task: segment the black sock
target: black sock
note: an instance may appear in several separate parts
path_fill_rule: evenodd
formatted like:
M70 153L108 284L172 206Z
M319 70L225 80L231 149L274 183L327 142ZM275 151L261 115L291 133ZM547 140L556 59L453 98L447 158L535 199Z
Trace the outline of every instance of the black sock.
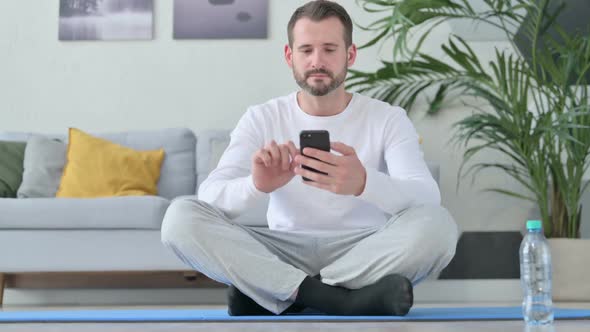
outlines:
M355 290L351 290L341 287L327 285L316 279L307 276L300 285L295 303L305 307L309 307L330 315L394 315L401 316L406 315L413 304L413 292L411 282L406 278L400 275L395 274L384 277L374 284Z
M260 316L275 315L274 313L261 306L234 286L230 285L227 291L228 301L228 314L231 316ZM305 308L296 304L293 304L280 315L292 313L297 313L303 311Z
M231 316L237 316L260 315L274 315L274 314L258 304L253 300L244 294L231 284L227 290L228 306L228 314Z

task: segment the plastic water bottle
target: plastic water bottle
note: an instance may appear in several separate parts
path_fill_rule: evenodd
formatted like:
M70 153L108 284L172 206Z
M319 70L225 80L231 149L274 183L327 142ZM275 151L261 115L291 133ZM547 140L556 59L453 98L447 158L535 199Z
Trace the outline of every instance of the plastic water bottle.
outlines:
M519 253L520 259L520 278L524 293L523 308L523 315L526 323L532 325L539 325L552 324L554 317L552 303L552 273L550 249L548 243L543 234L541 221L537 220L530 220L526 222L527 232L521 244Z

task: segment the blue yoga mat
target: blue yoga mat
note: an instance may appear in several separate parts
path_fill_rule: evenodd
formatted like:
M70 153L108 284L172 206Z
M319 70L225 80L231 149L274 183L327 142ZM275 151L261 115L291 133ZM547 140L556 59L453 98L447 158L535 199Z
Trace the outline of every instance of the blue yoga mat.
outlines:
M389 316L329 316L317 314L273 316L243 316L235 317L229 316L225 310L168 309L100 310L69 310L35 311L6 311L0 312L0 323L16 322L136 322L157 321L161 322L178 321L196 321L200 322L221 321L367 321L451 321L474 320L522 320L521 307L463 307L461 308L413 308L408 315L403 317ZM590 319L590 309L555 309L555 319Z

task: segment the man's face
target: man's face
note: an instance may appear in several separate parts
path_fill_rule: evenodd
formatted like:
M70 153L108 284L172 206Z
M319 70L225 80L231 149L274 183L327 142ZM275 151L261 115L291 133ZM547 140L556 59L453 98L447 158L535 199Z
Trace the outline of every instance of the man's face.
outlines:
M344 27L337 17L332 17L316 22L306 18L299 19L293 29L293 43L292 48L287 45L285 49L285 54L288 64L292 68L295 80L302 89L315 96L324 96L340 87L345 80L348 67L353 64L356 56L356 49L353 44L347 49L344 39Z

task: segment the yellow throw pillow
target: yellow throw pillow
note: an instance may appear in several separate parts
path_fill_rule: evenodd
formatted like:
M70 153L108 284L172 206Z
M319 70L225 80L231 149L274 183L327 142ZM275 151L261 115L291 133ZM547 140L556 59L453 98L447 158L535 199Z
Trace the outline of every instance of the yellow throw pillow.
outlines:
M144 195L157 195L157 185L164 156L164 150L139 151L116 144L104 139L92 136L74 128L69 128L69 140L67 152L67 160L56 197L87 198L113 196Z

